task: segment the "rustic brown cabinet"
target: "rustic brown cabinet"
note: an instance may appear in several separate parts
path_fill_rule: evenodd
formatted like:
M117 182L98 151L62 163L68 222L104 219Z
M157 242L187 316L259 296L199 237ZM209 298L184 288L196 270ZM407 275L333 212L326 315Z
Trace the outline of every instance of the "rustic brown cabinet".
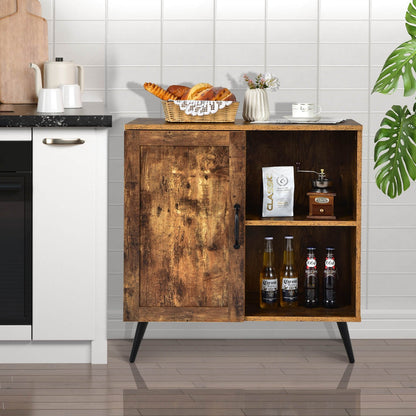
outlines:
M346 321L360 321L361 142L362 126L351 120L338 124L325 125L225 123L167 123L160 120L138 119L126 124L125 131L125 199L124 320L138 322L131 362L135 357L148 321L236 321L248 320L313 321L337 321L350 361L354 361ZM313 177L302 173L295 174L295 210L293 218L265 218L261 217L262 195L261 168L265 166L294 166L297 161L307 170L324 168L334 183L336 219L308 220L308 193ZM281 264L283 249L283 237L289 234L294 236L295 261L300 275L300 301L298 307L266 312L259 308L259 272L262 260L263 238L268 235L274 236L277 265ZM311 245L317 247L318 271L321 276L326 246L335 246L339 281L339 307L334 309L302 307L302 276L306 248Z

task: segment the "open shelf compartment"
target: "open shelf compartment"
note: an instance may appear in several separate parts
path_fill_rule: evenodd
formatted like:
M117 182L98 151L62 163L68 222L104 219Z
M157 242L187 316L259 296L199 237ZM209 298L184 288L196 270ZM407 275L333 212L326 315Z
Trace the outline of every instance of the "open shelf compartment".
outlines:
M357 131L339 131L323 130L317 131L305 130L285 131L247 131L247 173L246 190L247 200L246 213L248 221L247 225L262 225L255 222L264 220L261 216L263 194L262 175L262 167L279 166L295 166L296 162L300 162L300 169L318 171L323 168L333 183L333 188L336 193L335 200L335 214L337 219L331 221L353 221L357 220L358 183L360 180L357 167L359 154L358 148ZM305 221L309 211L307 192L312 190L312 181L317 176L312 173L297 173L295 169L294 221Z
M359 320L359 278L360 252L357 248L356 227L338 226L309 227L291 226L272 227L268 226L256 227L246 227L246 235L245 312L246 320L275 320L348 321ZM287 234L294 237L293 243L295 267L299 277L299 307L283 308L279 307L277 311L264 311L259 306L259 275L262 268L262 258L265 236L274 236L275 265L278 275L282 267L284 246L284 238ZM321 307L315 308L307 308L303 306L304 300L304 269L307 251L310 246L315 247L318 264L318 273L320 281L320 303L323 297L322 280L326 247L334 247L339 280L337 295L339 300L339 308L329 309Z

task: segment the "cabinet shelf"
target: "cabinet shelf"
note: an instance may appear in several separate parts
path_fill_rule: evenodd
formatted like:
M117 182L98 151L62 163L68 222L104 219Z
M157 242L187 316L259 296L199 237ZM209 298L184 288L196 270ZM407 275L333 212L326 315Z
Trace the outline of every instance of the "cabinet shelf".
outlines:
M263 217L247 214L245 224L247 227L254 226L309 226L316 226L321 227L326 226L333 227L337 226L354 227L357 225L357 221L354 220L352 216L341 216L334 220L314 220L306 218L306 216L298 215L293 216L295 217Z
M333 322L360 321L359 317L355 316L353 307L349 306L341 307L333 309L329 309L321 307L313 308L308 308L301 306L290 308L279 308L275 311L262 310L259 306L251 304L246 305L245 320L248 321L313 321L315 322L320 321Z

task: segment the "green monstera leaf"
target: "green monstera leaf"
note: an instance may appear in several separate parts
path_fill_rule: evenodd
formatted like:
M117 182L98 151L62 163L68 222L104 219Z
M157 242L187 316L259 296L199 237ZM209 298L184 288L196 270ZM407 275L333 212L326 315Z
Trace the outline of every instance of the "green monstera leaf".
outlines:
M398 46L390 55L387 59L379 76L376 82L372 92L377 92L387 94L394 92L397 88L400 77L403 77L404 91L404 95L407 96L413 95L416 91L416 81L412 69L416 70L416 38L412 38L412 39Z
M390 198L394 198L399 195L410 186L410 181L409 176L412 180L416 180L416 115L410 113L407 106L402 107L395 104L386 114L386 117L382 120L380 128L376 134L374 156L375 164L374 169L380 168L376 175L376 183L383 193L387 194Z
M406 27L411 39L397 47L388 57L376 82L372 92L377 92L385 94L390 94L396 90L401 76L403 78L404 90L404 95L407 96L413 95L416 91L416 81L412 69L416 70L416 0L412 0L409 5L406 14Z
M412 38L416 38L416 0L412 0L409 5L406 14L406 27L407 31Z

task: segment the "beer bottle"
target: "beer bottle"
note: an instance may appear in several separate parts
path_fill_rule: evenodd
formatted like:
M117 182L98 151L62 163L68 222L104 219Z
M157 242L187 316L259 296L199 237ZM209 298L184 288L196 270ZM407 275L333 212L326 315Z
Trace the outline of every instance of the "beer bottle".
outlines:
M325 261L325 265L323 278L324 294L324 307L329 308L333 308L337 307L337 275L336 264L334 254L334 248L328 247Z
M274 265L273 237L265 237L264 242L263 265L262 270L260 274L260 307L263 309L276 309L278 306L278 277Z
M305 307L314 307L318 306L319 298L319 281L317 269L317 263L315 253L316 248L312 247L307 247L307 256L305 268L305 279L304 283L305 295Z
M283 269L280 275L280 285L281 289L280 296L280 305L283 307L298 306L298 276L294 268L294 254L292 244L293 236L285 236L285 248L283 258Z

